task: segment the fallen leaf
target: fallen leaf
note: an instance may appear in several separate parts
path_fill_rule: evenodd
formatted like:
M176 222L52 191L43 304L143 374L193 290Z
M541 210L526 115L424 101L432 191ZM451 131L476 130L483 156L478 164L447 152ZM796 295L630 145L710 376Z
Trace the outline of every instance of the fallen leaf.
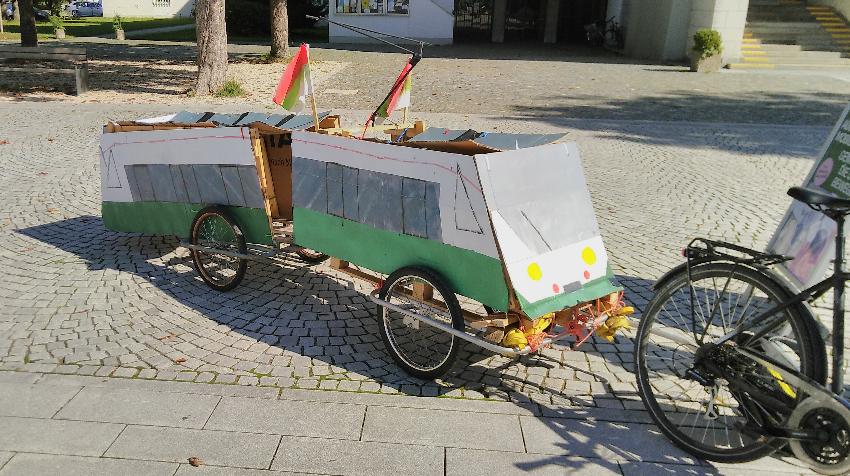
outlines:
M49 174L46 172L38 172L37 175L41 176L45 176Z
M0 140L0 145L6 145L10 143L6 140Z
M187 361L188 360L184 357L179 357L174 360L174 362L180 364L178 363L183 363Z
M52 138L49 138L47 140L50 142L52 142L56 139Z
M203 461L200 458L196 457L189 457L188 460L189 464L194 467L199 467L199 466L203 465Z
M47 208L47 212L49 213L53 213L57 211L57 209L55 208Z

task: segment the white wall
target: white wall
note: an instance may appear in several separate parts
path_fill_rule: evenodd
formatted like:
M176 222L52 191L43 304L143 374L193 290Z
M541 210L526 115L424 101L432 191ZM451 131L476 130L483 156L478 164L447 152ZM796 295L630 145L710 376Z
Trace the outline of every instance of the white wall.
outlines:
M331 20L388 33L422 40L437 44L451 44L453 39L454 18L451 12L454 4L453 0L410 0L409 15L339 14L335 12L336 0L330 0L329 16ZM364 37L344 28L331 24L329 28L329 42L334 43L351 43L374 42L374 40Z
M687 58L693 45L692 35L700 28L713 28L721 34L724 48L723 56L726 61L740 57L741 46L749 0L631 0L627 17L628 29L626 33L626 53L635 57L666 61L678 61Z
M102 0L103 9L105 17L111 17L117 15L125 17L150 17L165 18L182 16L187 17L191 16L191 11L194 5L194 0L168 0L169 5L163 5L164 2L151 0Z
M721 35L723 43L723 58L725 62L740 58L743 34L745 27L749 0L693 0L693 6L690 24L688 31L687 47L688 53L693 45L693 36L696 31L703 28L710 28L718 31Z

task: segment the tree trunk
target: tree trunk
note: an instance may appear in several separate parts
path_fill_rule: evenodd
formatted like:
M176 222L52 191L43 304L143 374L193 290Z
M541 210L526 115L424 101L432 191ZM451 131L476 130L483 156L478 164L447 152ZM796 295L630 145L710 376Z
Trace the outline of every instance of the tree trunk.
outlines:
M14 1L13 16L13 20L20 20L20 11L19 4L17 0Z
M196 5L196 21L198 60L198 72L196 88L196 94L202 96L216 93L221 89L226 80L228 62L227 47L227 36L225 20L225 0L197 0Z
M37 46L37 35L35 18L32 0L19 0L20 22L21 44L23 46Z
M287 55L289 26L288 23L288 15L287 0L270 0L271 18L271 34L272 38L270 54L270 59L282 59Z

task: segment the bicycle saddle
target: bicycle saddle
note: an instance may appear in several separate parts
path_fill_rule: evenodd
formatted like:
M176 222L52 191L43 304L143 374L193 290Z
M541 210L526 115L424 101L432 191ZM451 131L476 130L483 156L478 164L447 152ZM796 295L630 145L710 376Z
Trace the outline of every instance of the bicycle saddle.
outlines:
M808 205L817 207L823 210L829 210L842 215L850 213L850 199L846 199L835 197L813 189L795 186L790 188L786 193L791 197Z

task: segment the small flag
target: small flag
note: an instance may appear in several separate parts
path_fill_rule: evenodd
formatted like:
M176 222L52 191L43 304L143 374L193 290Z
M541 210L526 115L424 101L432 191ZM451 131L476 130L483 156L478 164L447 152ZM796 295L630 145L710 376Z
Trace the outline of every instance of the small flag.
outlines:
M310 72L309 49L309 45L302 44L297 54L286 67L278 85L272 101L290 112L299 112L306 107L306 97L313 94L313 89Z
M403 108L410 107L411 103L412 75L408 72L413 68L413 64L408 62L394 84L394 88L391 94L377 110L376 117L387 118L395 111Z

